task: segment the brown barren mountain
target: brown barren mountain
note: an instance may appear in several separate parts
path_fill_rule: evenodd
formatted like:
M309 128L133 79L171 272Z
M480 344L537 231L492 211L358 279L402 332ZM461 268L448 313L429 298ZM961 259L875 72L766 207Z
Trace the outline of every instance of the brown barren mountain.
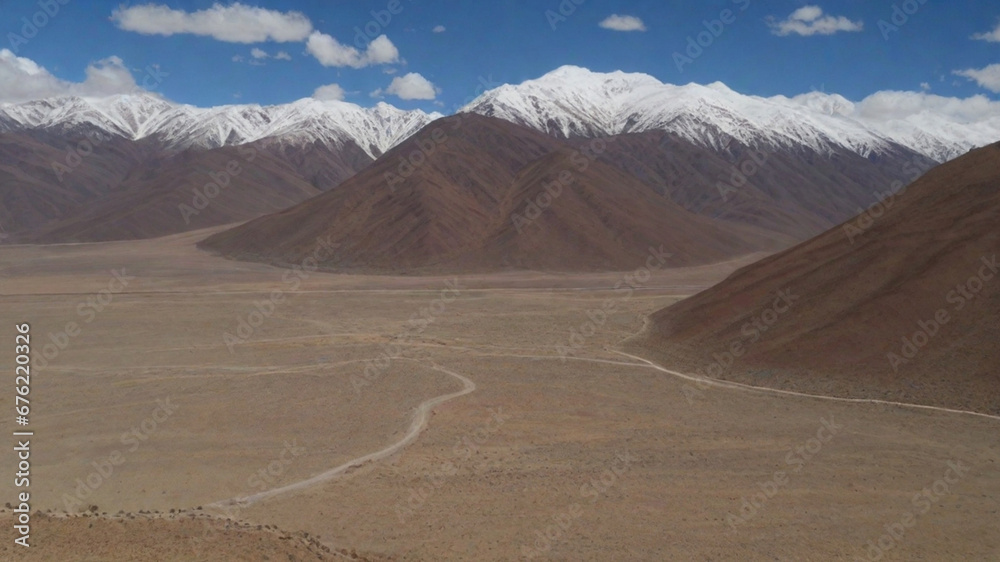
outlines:
M690 213L629 174L596 159L600 150L614 139L593 141L587 150L576 150L570 144L506 121L466 113L436 121L336 189L287 210L258 219L208 238L201 246L231 257L281 264L297 264L314 253L318 239L337 246L337 251L320 262L325 269L395 272L462 270L535 269L565 271L633 269L643 264L651 246L673 254L671 264L680 265L716 261L764 249L777 249L791 240L748 226L735 226Z
M135 141L119 138L103 140L81 133L72 140L45 132L0 134L0 233L4 239L38 243L99 241L147 238L246 220L283 209L334 187L371 163L373 159L352 143L335 146L319 143L292 145L271 138L236 147L169 151L154 139Z
M122 139L113 139L101 142L87 140L83 137L70 140L46 132L0 133L0 232L8 236L34 231L112 193L126 179L133 168L144 166L156 158L156 149L148 144L136 143Z
M171 157L148 164L140 170L136 170L109 195L69 215L26 236L31 242L80 241L103 241L147 238L240 221L285 208L321 192L298 174L290 164L250 146L240 146L201 151L186 151Z
M644 333L633 341L666 364L744 383L838 396L885 399L1000 413L1000 277L997 261L1000 250L1000 146L984 147L932 170L901 193L852 220L798 246L741 269L720 284L652 315Z
M882 153L867 158L842 149L824 155L803 146L795 151L748 147L732 139L724 149L712 150L695 145L671 133L656 131L619 136L600 157L640 179L688 210L708 217L755 226L793 237L797 241L806 240L848 219L877 200L880 193L897 189L913 181L937 163L901 146L887 146Z

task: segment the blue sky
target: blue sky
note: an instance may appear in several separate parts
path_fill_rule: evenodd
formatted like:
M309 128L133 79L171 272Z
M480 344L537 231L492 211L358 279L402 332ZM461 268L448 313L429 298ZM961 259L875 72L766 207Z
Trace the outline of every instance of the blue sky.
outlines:
M742 94L793 95L816 90L839 93L854 101L881 90L926 90L942 96L999 98L1000 64L1000 1L889 0L789 1L742 0L674 1L529 0L453 1L411 0L265 0L219 3L214 14L212 1L172 0L127 3L98 0L0 1L0 50L0 100L9 101L86 81L88 66L98 92L115 88L123 70L171 100L203 106L237 103L282 104L320 92L368 107L381 99L400 107L449 112L482 90L482 84L519 83L569 63L599 71L621 70L648 73L665 82L677 84L721 81ZM43 68L48 82L28 91L14 73L28 66L23 58ZM44 23L30 39L22 18ZM886 29L879 21L892 23L895 3L898 29ZM157 68L162 81L148 80L149 68ZM59 13L40 17L45 4ZM384 35L370 51L366 42ZM702 46L688 48L701 34Z

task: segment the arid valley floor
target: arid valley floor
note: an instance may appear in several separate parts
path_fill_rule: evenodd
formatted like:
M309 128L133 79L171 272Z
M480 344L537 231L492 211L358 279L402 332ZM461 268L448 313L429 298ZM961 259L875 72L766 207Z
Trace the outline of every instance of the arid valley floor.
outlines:
M658 270L631 295L609 289L630 273L563 275L526 273L445 277L347 276L315 272L289 278L288 270L227 260L194 248L202 231L152 240L75 245L0 247L0 302L10 321L29 322L39 348L74 322L80 327L44 368L37 361L32 390L32 510L57 513L96 505L101 517L34 516L30 553L14 552L9 507L1 514L5 532L0 558L32 560L299 560L363 558L375 560L871 560L1000 560L1000 418L891 405L814 398L697 383L654 368L621 343L642 329L646 315L717 282L750 259L707 267ZM260 307L268 311L249 332L238 324ZM2 497L14 498L13 482L3 478ZM3 455L3 474L13 474L13 455ZM12 345L0 347L3 364L11 364ZM257 306L275 291L282 291L279 302ZM12 420L4 416L0 429L14 431ZM271 490L249 502L225 503ZM363 464L350 461L383 451ZM455 395L422 409L428 400ZM225 517L250 524L239 529ZM595 313L610 301L611 313Z

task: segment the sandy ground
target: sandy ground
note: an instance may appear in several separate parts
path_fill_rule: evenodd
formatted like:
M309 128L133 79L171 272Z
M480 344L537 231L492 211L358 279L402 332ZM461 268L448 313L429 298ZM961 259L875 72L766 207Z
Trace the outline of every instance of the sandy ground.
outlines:
M632 295L609 289L632 273L562 275L526 273L434 278L348 276L288 271L216 258L193 248L200 233L149 241L86 245L0 247L0 302L8 345L0 346L2 364L12 365L14 323L29 322L36 352L54 340L46 362L36 356L32 382L32 510L75 513L96 505L100 513L186 510L249 523L240 536L210 530L200 519L83 517L33 520L33 559L196 559L209 542L217 559L315 559L355 550L361 557L403 560L871 560L1000 560L1000 420L887 405L858 404L694 384L615 352L617 345L641 328L646 314L721 280L740 263L656 272ZM252 550L274 538L256 525L271 525L318 541L311 552ZM14 499L14 457L0 455L0 503ZM406 441L422 403L457 394L431 407L423 431ZM362 463L350 462L403 441L400 451ZM61 536L77 537L103 549L82 553ZM352 466L311 486L295 485L346 464ZM9 523L1 556L17 559ZM0 417L0 431L15 431L12 415ZM458 396L468 387L450 372L474 382L475 390ZM143 544L136 533L158 537L155 545Z

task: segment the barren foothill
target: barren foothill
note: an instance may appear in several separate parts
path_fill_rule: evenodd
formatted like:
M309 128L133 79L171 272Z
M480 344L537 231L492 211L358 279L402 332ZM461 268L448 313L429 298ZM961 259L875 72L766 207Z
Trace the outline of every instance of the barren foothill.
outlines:
M874 208L820 236L743 268L712 288L682 302L654 313L642 331L628 345L683 369L748 384L823 395L900 401L1000 415L1000 357L996 352L1000 326L1000 283L996 283L1000 245L1000 143L980 148L940 166Z

